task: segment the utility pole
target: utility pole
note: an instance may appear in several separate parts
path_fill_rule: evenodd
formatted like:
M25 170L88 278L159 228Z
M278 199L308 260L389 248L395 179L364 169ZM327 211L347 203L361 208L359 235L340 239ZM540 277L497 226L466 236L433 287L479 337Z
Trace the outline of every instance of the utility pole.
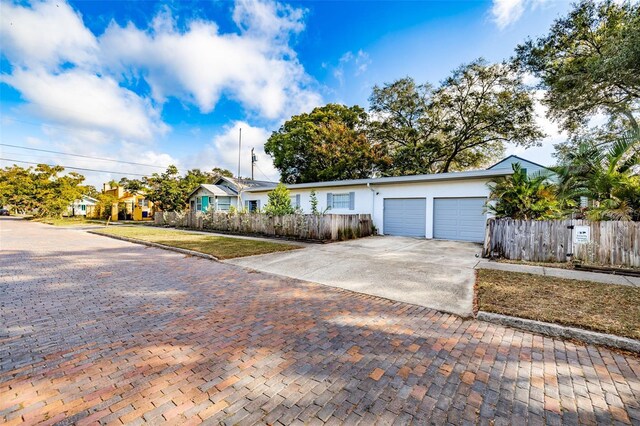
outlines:
M242 184L240 180L241 166L241 146L242 134L242 130L240 127L239 132L239 145L238 162L237 183L238 187L237 204L236 208L241 209L242 207Z
M254 153L254 148L252 148L251 151L251 180L254 180L254 167L257 160L257 158L255 154Z
M240 179L241 167L241 146L242 134L242 130L240 127L239 132L239 150L238 163L238 167L237 178Z

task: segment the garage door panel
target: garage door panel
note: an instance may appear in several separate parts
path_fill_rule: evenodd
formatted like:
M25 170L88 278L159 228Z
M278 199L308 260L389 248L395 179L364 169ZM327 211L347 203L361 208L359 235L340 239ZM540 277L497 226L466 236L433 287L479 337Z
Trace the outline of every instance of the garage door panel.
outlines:
M384 199L383 233L386 235L421 237L425 237L426 219L426 198L399 198L397 199Z
M486 202L486 198L438 198L434 199L434 238L476 242L483 242L485 233L486 215L484 211L484 206Z

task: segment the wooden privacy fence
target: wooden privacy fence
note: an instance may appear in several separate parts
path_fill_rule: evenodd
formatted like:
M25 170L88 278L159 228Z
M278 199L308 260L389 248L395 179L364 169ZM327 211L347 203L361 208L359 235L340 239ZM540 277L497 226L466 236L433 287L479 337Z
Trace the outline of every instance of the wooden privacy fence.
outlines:
M370 214L339 215L335 214L316 215L306 214L296 214L281 216L269 216L265 214L254 213L231 214L213 211L208 213L190 212L185 213L171 212L156 212L154 216L155 225L168 226L217 231L241 234L252 234L310 240L331 241L351 239L372 235L373 223Z
M501 257L509 259L542 262L563 262L568 260L567 254L573 254L574 259L585 263L612 266L640 267L640 222L620 221L611 221L593 222L573 219L546 221L501 219L492 219L488 221L483 257ZM584 242L576 241L576 226L589 226L590 238Z

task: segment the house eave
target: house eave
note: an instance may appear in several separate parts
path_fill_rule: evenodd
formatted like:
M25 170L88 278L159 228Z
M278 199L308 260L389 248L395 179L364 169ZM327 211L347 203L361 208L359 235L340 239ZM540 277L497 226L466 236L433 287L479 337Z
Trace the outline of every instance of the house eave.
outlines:
M489 179L513 174L513 170L507 169L493 169L491 170L480 170L432 174L391 177L361 179L306 183L285 185L289 190L302 189L333 187L371 185L382 185L408 183L424 183L444 181L469 180L476 179ZM248 192L255 193L272 191L275 186L267 188L247 188L242 192Z

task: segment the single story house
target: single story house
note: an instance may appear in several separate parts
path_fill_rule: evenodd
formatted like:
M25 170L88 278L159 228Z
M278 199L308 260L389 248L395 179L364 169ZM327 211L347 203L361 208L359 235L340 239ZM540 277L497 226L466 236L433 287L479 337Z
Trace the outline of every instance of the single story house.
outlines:
M337 214L371 214L375 226L379 234L477 242L484 242L486 221L488 216L485 206L490 190L487 183L494 178L513 174L512 168L495 169L420 175L296 184L286 185L291 193L292 203L306 213L311 211L311 191L315 192L318 203L318 211ZM267 193L275 187L274 183L269 187L254 187L243 190L241 196L244 206L251 210L259 210L268 202Z
M530 173L549 170L544 166L513 155L484 170L406 176L320 182L286 185L290 192L292 205L305 213L311 213L311 192L315 192L318 211L336 214L370 214L379 234L476 242L484 242L486 221L489 216L486 205L490 190L487 184L494 178L513 174L512 164L517 162ZM231 206L241 206L250 211L259 211L268 203L268 194L278 184L273 182L244 180L222 177L212 185L202 184L189 195L190 211L228 211Z
M72 204L68 206L67 211L67 216L83 216L92 215L98 200L94 198L87 195L83 195L80 199L75 200Z
M232 178L221 176L214 184L201 184L188 195L188 204L190 211L203 212L214 210L217 211L229 211L230 207L238 208L239 193L250 188L254 188L263 187L272 189L276 184L272 182Z

